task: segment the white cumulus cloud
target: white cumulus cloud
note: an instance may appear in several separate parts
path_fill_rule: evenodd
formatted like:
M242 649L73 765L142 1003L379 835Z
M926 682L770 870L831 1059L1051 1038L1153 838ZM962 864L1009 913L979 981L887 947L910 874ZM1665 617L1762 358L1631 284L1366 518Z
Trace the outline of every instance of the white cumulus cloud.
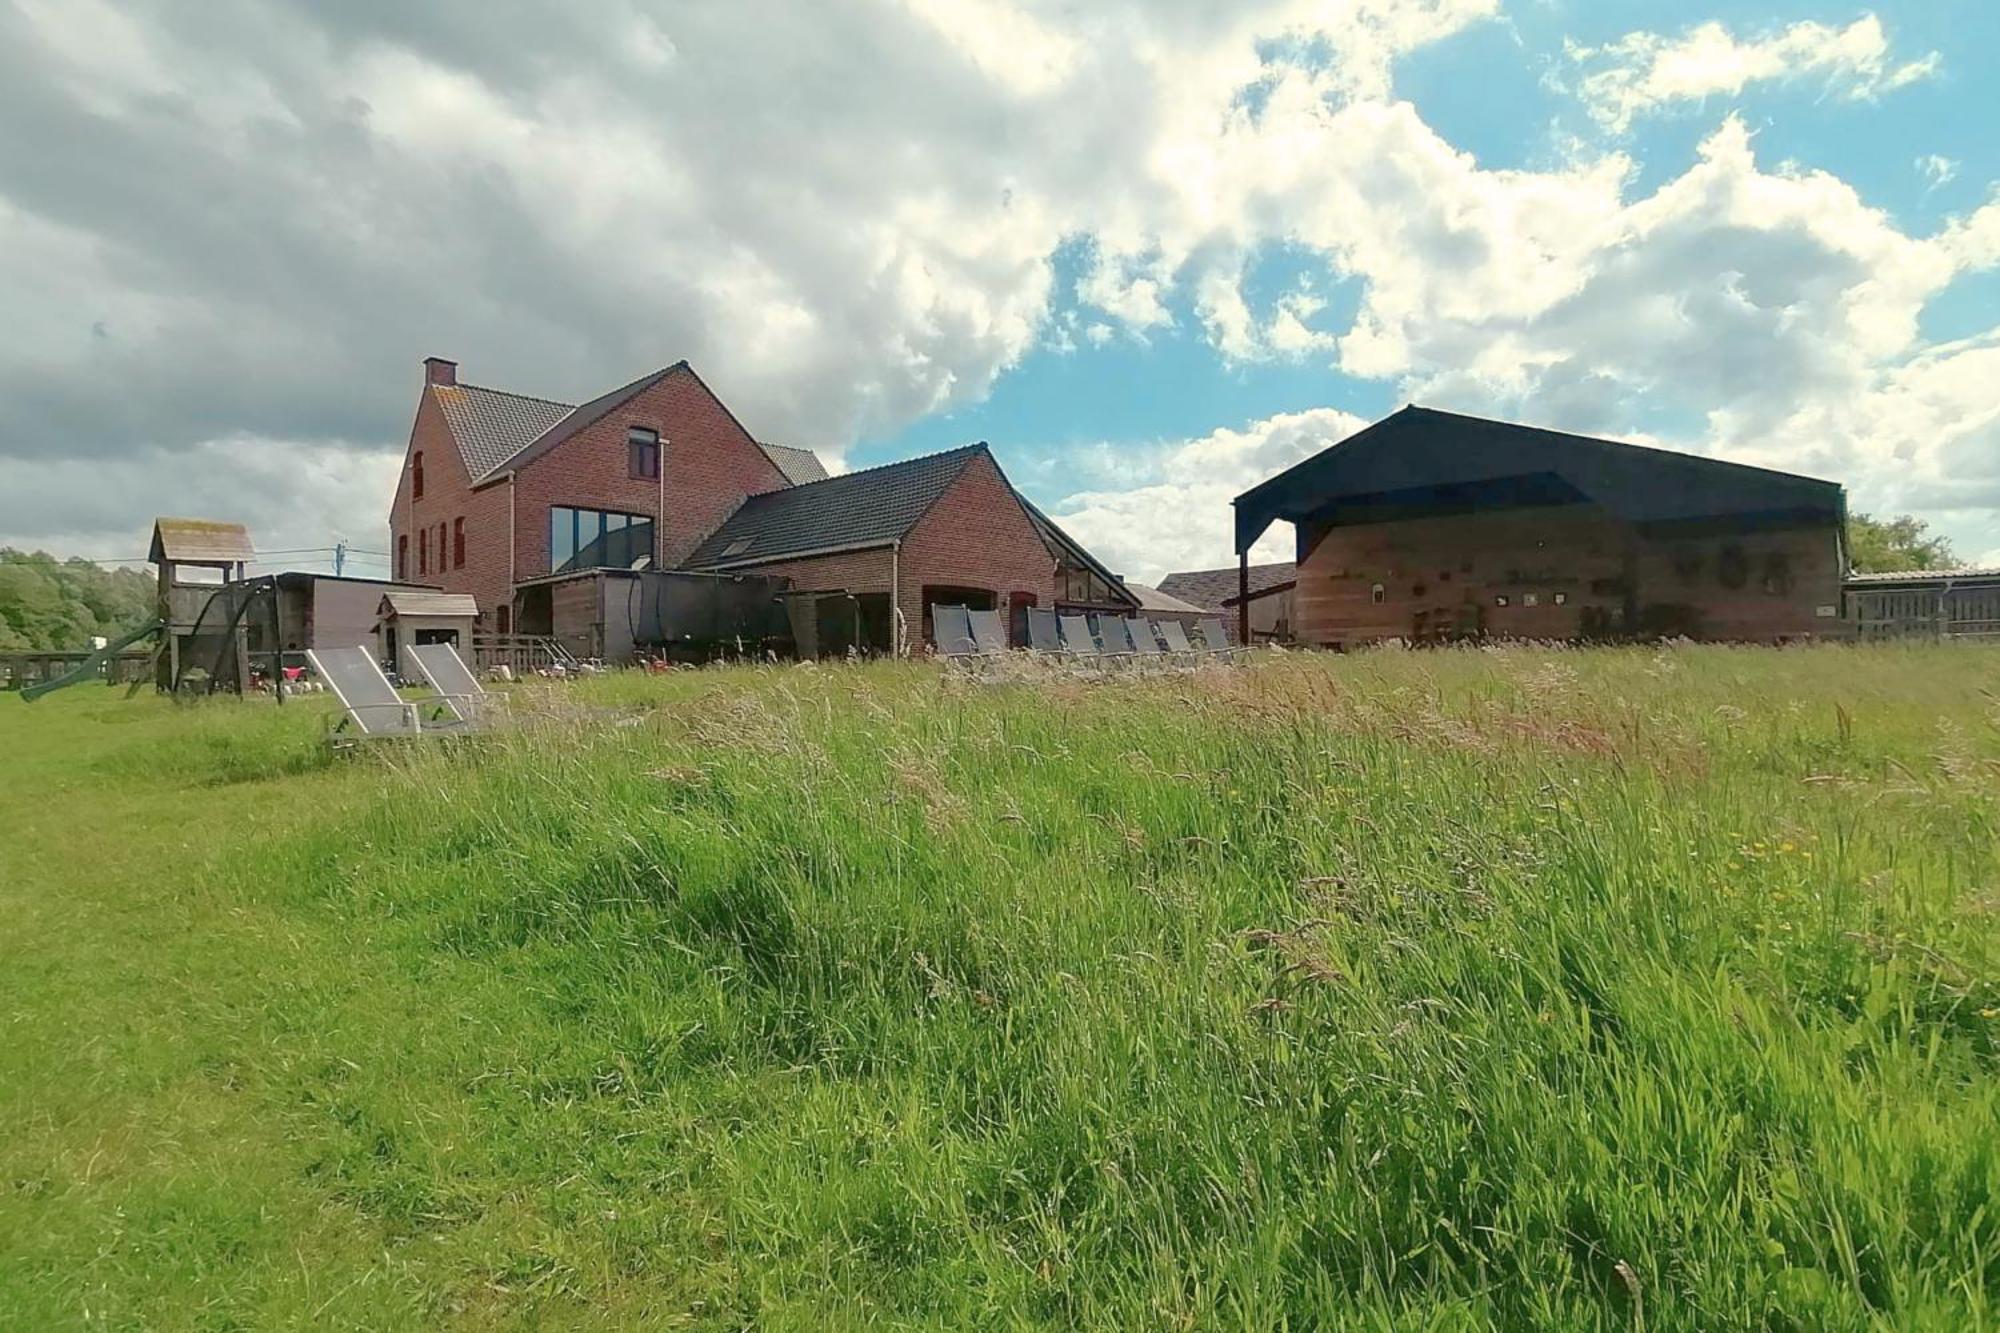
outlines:
M1608 129L1623 133L1637 117L1674 103L1738 96L1753 84L1818 79L1831 95L1852 100L1871 99L1935 75L1943 60L1936 51L1908 61L1892 57L1888 36L1879 18L1869 13L1842 28L1804 20L1763 38L1741 39L1720 22L1705 22L1676 37L1640 31L1599 47L1572 45L1567 54L1583 71L1578 90L1595 117Z

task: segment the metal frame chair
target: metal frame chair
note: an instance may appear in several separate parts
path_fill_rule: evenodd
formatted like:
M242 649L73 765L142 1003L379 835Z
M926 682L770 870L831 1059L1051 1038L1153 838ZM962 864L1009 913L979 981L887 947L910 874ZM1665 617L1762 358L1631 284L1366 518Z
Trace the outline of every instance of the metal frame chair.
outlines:
M315 672L329 687L345 711L329 737L334 744L351 744L359 740L419 736L424 733L420 705L399 696L369 649L358 646L351 648L308 649L306 655ZM342 737L351 723L358 735Z
M451 643L415 644L408 650L420 673L452 711L459 722L466 725L483 725L505 696L488 692Z

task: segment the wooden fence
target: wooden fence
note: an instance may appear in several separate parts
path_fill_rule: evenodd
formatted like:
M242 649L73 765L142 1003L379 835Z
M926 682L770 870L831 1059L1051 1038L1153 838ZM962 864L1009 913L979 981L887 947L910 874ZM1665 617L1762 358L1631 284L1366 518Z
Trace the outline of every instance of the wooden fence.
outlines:
M59 677L80 666L95 654L92 650L0 654L0 689L16 690ZM116 685L147 679L153 655L149 650L130 650L106 661L101 676L107 684Z
M1924 638L2000 641L2000 585L1985 583L1962 587L1943 584L1937 586L1885 589L1849 588L1849 614L1861 639Z

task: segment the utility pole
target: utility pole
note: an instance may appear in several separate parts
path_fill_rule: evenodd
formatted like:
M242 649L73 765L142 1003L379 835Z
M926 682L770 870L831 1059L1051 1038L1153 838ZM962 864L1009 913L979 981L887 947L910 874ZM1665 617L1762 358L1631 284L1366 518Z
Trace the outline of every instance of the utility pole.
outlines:
M333 564L335 577L340 577L343 573L347 550L347 545L344 540L337 540L334 550Z

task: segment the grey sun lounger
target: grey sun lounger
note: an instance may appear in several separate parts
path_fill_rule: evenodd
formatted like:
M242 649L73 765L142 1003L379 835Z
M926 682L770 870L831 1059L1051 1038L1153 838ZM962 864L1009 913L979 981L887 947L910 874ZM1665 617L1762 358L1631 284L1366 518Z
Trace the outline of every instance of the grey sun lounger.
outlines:
M1097 641L1089 626L1087 617L1082 615L1063 615L1058 617L1062 650L1066 655L1079 660L1096 661L1101 658Z
M1231 643L1222 620L1216 616L1198 620L1197 626L1211 654L1225 657L1230 660L1237 660L1242 652L1242 647Z
M352 648L308 649L306 655L316 674L328 685L346 712L334 731L336 739L352 725L357 739L421 735L420 705L399 697L369 650L359 646Z
M1128 620L1128 628L1141 658L1164 658L1166 653L1151 622L1141 618L1133 617Z
M933 605L931 609L934 642L940 655L948 659L965 659L976 655L980 650L975 641L966 608L959 606Z
M1063 650L1060 638L1057 617L1052 610L1040 608L1028 608L1028 623L1030 646L1036 653L1060 655Z
M1158 622L1157 627L1168 651L1176 656L1192 661L1209 654L1210 650L1196 647L1189 639L1184 625L1178 620L1164 619Z
M1129 660L1135 652L1134 644L1126 622L1122 618L1107 615L1098 617L1098 632L1101 639L1103 656L1110 659Z
M421 674L460 723L471 725L483 724L497 701L505 697L486 691L474 673L449 642L413 646L409 651Z
M1006 653L1008 649L1007 635L1002 623L1000 612L996 610L974 610L967 613L972 637L979 653L990 656L997 656Z

